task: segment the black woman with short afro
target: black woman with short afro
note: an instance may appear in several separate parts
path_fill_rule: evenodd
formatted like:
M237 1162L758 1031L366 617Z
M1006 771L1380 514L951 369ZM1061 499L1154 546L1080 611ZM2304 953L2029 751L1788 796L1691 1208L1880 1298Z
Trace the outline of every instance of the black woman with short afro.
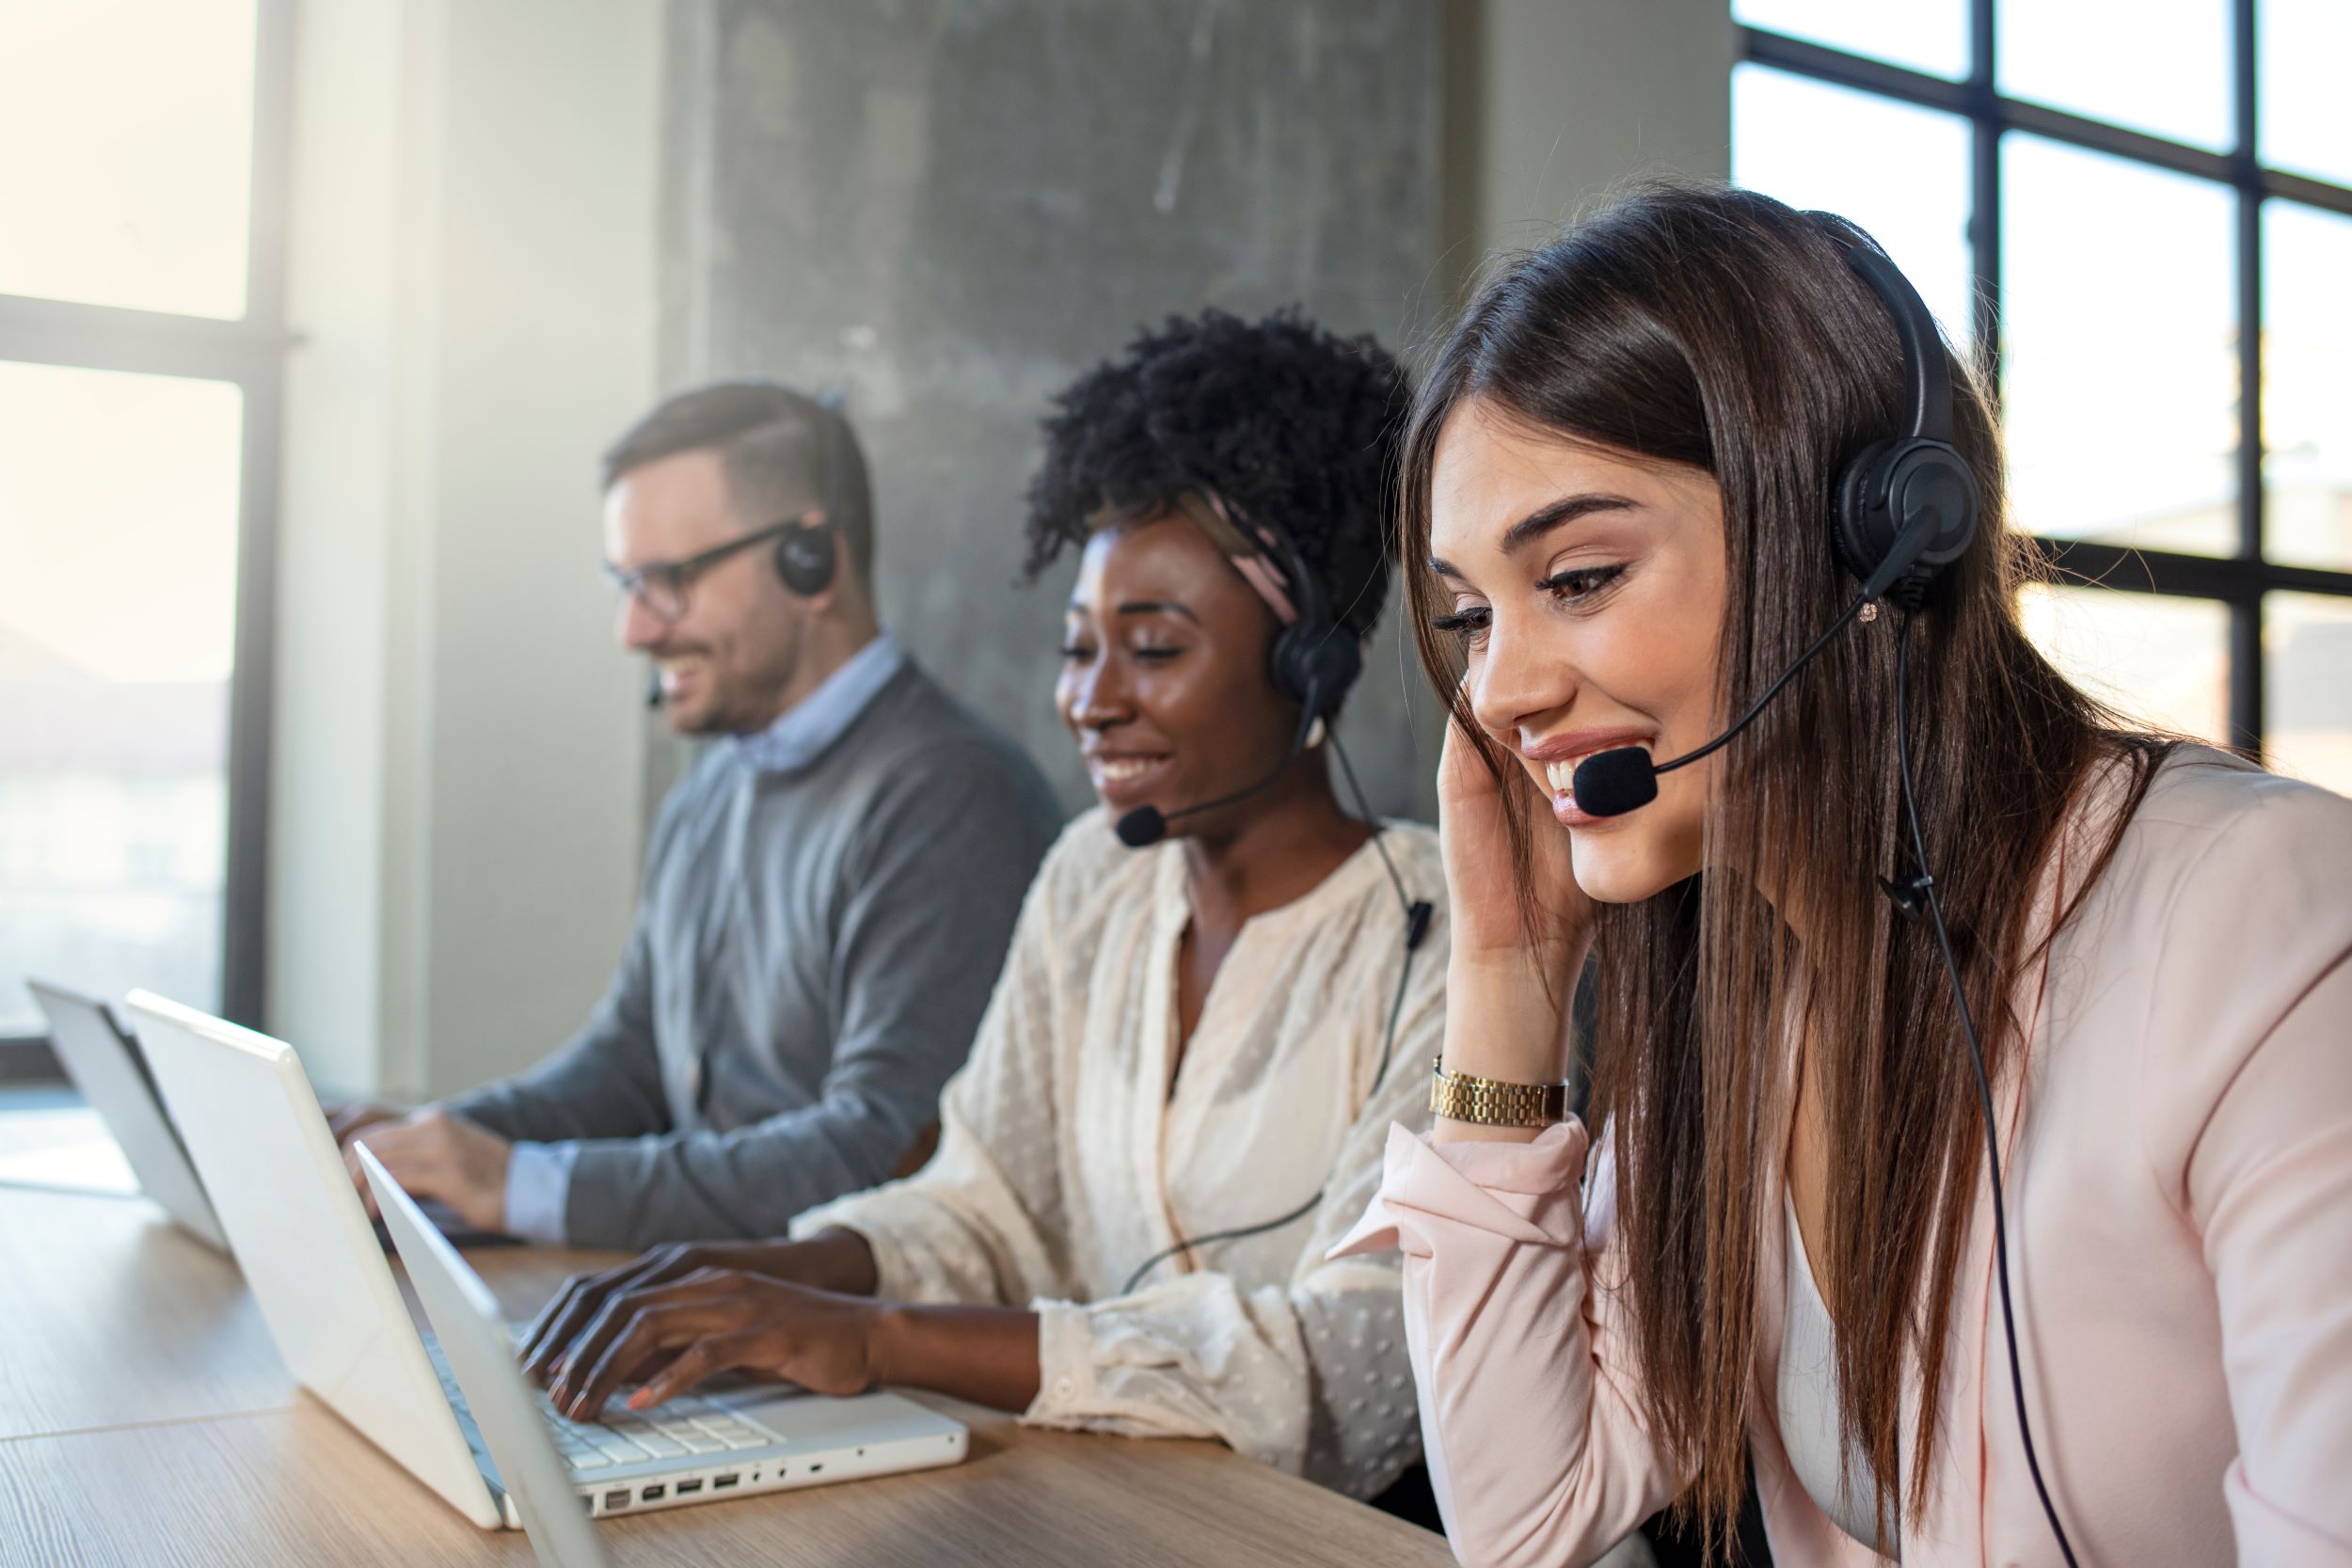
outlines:
M1387 512L1407 383L1397 362L1370 336L1341 338L1290 309L1253 323L1214 309L1139 334L1121 356L1097 366L1054 400L1057 411L1043 422L1046 455L1029 491L1026 574L1032 580L1068 547L1080 547L1106 517L1146 515L1176 506L1186 494L1214 494L1241 517L1280 529L1319 578L1335 618L1360 640L1370 635L1387 594Z
M638 1334L596 1364L599 1377L639 1369L656 1401L723 1366L777 1376L821 1395L901 1384L987 1404L1043 1426L1127 1435L1213 1438L1257 1461L1367 1500L1389 1494L1418 1456L1398 1257L1329 1258L1372 1200L1392 1129L1431 1126L1422 1066L1442 1048L1450 930L1442 859L1432 829L1348 814L1334 797L1329 691L1286 695L1289 652L1333 645L1281 634L1300 623L1301 578L1350 637L1370 628L1383 598L1382 521L1405 381L1387 354L1284 314L1253 325L1213 312L1168 324L1077 381L1051 410L1028 534L1032 576L1068 547L1079 558L1068 598L1038 615L1060 623L1055 703L1100 803L1067 824L1034 879L967 1062L940 1097L937 1150L913 1176L801 1212L787 1241L685 1248L613 1275L586 1310L627 1324L649 1291L685 1291L698 1302L691 1349ZM953 752L911 757L904 780L957 811ZM1273 529L1279 561L1249 543ZM1156 836L1120 826L1155 817Z

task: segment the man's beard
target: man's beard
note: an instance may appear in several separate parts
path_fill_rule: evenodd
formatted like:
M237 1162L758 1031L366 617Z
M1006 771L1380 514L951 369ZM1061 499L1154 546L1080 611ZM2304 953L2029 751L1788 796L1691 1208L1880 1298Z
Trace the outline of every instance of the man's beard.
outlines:
M793 634L771 653L759 668L746 672L724 672L707 648L688 649L703 658L709 696L707 705L693 722L679 727L680 733L698 736L757 734L774 721L783 694L790 689L803 658L806 625L804 617L796 617Z

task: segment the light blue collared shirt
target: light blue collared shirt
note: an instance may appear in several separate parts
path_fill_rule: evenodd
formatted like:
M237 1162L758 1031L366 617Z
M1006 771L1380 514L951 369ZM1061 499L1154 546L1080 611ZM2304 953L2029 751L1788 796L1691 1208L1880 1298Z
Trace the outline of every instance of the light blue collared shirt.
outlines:
M806 699L787 711L763 731L729 741L751 766L765 772L787 772L804 768L831 747L906 663L904 652L885 627L835 670Z
M728 740L748 766L764 772L790 772L805 767L824 753L849 729L906 662L906 654L884 628L828 676L818 689L762 731ZM505 1185L505 1231L523 1240L548 1244L563 1244L568 1190L580 1146L567 1142L512 1144Z

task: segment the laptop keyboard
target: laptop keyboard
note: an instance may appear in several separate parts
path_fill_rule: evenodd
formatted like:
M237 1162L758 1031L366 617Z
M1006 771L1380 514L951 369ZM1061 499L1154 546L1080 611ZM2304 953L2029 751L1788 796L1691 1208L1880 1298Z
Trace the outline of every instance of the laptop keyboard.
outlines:
M608 1422L574 1421L557 1412L543 1390L533 1390L539 1414L564 1462L575 1470L593 1470L691 1455L710 1455L766 1447L782 1441L776 1433L740 1412L698 1396L680 1396L664 1402L656 1412L639 1415L615 1402L607 1406L613 1413ZM436 1340L427 1337L424 1348L453 1406L466 1410L466 1400Z

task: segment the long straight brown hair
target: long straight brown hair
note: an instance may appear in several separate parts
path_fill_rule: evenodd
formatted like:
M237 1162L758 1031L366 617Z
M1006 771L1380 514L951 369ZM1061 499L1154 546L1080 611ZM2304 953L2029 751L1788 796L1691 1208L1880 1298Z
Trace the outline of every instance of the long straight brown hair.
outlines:
M1930 1466L1918 1465L1907 1506L1897 1494L1903 1368L1915 1358L1922 1392L1915 1446L1925 1454L1938 1424L1952 1290L1983 1158L1977 1089L1948 984L1930 936L1899 919L1877 879L1906 865L1895 737L1895 617L1850 627L1726 752L1726 777L1707 808L1705 871L1645 902L1599 911L1594 1117L1613 1140L1635 1353L1654 1429L1692 1479L1677 1503L1712 1551L1729 1536L1744 1486L1762 1228L1791 1098L1786 1051L1796 1027L1818 1056L1828 1139L1827 1241L1817 1260L1838 1327L1836 1378L1847 1433L1875 1465L1879 1528L1925 1504ZM1718 716L1740 712L1849 603L1857 586L1834 559L1828 525L1835 475L1860 445L1898 434L1904 389L1895 326L1824 223L1748 191L1678 185L1642 187L1491 277L1434 356L1415 400L1401 468L1401 549L1424 665L1506 791L1523 911L1534 910L1526 870L1534 791L1473 721L1458 692L1462 649L1428 623L1453 606L1429 570L1432 472L1439 433L1454 411L1473 402L1543 433L1710 474L1722 490L1728 584L1719 651ZM2004 523L2004 476L1991 408L1965 365L1951 355L1957 446L1977 475L1986 508L1974 546L1937 579L1913 633L1908 724L1929 855L1994 1082L2023 1045L2010 997L2024 969L2036 881L2075 788L2095 759L2119 756L2128 768L2123 821L2165 750L2063 680L2024 636L2015 601L2030 557ZM1804 945L1758 888L1804 913ZM2079 881L2087 887L2114 847L2111 832Z

